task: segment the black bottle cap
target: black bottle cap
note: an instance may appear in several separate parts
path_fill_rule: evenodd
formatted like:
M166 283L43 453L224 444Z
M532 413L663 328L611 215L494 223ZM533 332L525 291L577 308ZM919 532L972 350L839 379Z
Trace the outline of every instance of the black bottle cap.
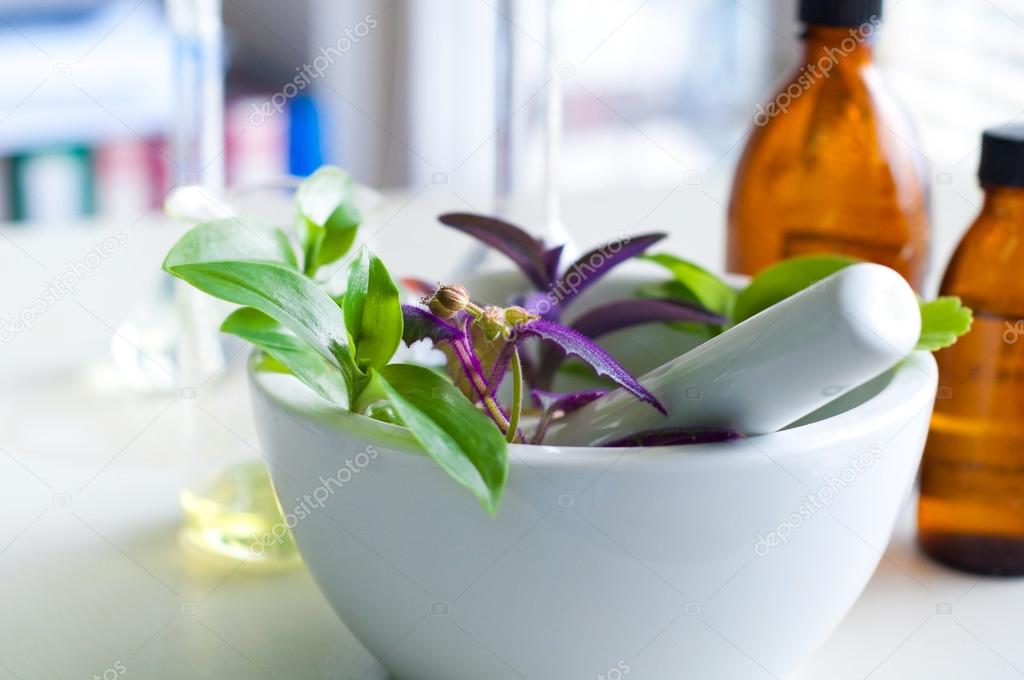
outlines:
M873 18L880 19L882 15L882 0L801 0L799 8L799 19L804 24L842 27L855 27L871 22Z
M993 185L1017 187L1024 187L1024 125L1018 124L986 130L983 135L979 177L982 185Z

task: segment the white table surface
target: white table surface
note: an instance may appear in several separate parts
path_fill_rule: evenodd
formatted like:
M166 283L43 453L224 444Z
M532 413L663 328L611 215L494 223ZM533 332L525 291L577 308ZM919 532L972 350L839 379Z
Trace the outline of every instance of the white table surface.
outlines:
M0 230L0 319L8 319L42 293L44 285L116 228L129 235L127 243L79 282L75 291L48 305L32 327L0 348L0 491L4 500L0 520L0 679L119 677L170 678L381 678L383 674L332 612L303 568L270 574L243 564L213 562L181 546L178 491L187 471L182 436L183 406L177 392L143 395L121 386L108 358L113 329L152 294L162 253L174 237L174 230L150 215L62 229ZM841 626L795 677L801 679L998 679L1024 677L1024 581L982 579L946 570L922 558L913 547L911 503L869 586ZM630 192L628 198L591 197L568 201L567 212L589 228L574 230L582 242L598 241L621 228L672 229L671 248L714 266L721 258L720 230L693 225L720 223L721 200L682 188ZM466 243L434 226L431 216L439 210L466 208L442 187L428 187L417 195L390 198L364 233L396 272L431 274L439 262L454 263L467 252ZM202 390L210 427L235 445L257 448L239 358L234 359L217 390Z

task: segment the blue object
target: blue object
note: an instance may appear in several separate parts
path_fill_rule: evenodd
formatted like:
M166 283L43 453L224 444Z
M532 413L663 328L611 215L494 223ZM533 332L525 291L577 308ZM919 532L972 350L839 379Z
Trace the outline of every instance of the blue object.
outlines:
M309 175L323 164L323 151L318 106L310 96L300 96L292 100L290 108L288 139L288 169L291 176L304 177Z

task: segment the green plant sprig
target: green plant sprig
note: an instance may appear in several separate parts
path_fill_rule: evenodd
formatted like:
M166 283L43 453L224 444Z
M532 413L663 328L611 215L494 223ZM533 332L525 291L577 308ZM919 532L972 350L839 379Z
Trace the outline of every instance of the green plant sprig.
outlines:
M810 255L791 258L772 265L753 277L747 286L738 289L699 266L670 254L640 255L640 257L663 267L673 275L669 281L640 289L637 294L643 297L666 298L698 303L730 319L732 324L739 323L828 276L860 260L840 255ZM956 296L945 296L929 301L920 301L921 317L921 334L916 350L936 351L954 344L957 338L969 332L973 318L972 312ZM696 330L714 336L729 326L701 326ZM686 330L695 330L694 324L688 324Z
M385 402L427 453L449 475L472 492L491 515L497 512L508 475L507 443L502 432L446 378L423 366L390 363L403 337L403 318L399 289L382 262L364 246L349 266L345 293L339 305L315 279L320 268L345 256L354 242L361 214L353 203L352 179L339 168L320 169L297 189L296 235L241 217L199 224L186 233L171 249L162 266L168 273L215 297L242 306L225 319L221 329L253 344L324 398L358 413L370 412Z

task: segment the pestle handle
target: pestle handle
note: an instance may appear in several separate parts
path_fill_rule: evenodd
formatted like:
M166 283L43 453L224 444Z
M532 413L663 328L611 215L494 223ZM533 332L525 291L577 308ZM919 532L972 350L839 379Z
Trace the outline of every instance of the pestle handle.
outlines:
M640 432L665 428L729 428L748 435L772 433L796 421L852 389L883 373L912 352L919 338L921 324L918 300L907 282L893 270L879 264L861 263L849 266L731 328L689 352L645 374L638 380L664 404L669 416L664 416L619 388L552 424L544 444L590 446L601 445Z

